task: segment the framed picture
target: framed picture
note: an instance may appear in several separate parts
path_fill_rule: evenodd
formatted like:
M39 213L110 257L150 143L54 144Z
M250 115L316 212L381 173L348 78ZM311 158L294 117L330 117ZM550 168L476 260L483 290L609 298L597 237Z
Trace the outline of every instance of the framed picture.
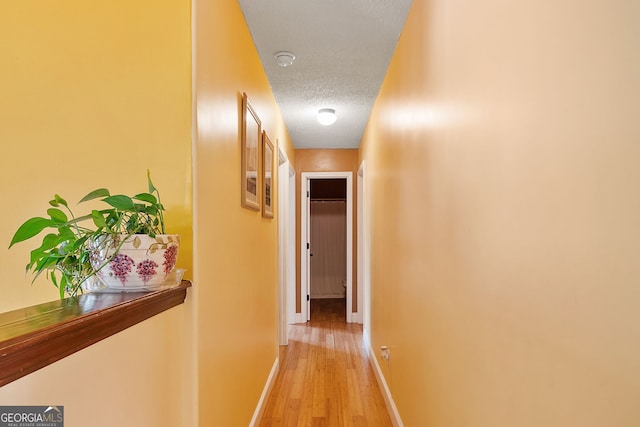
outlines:
M246 93L243 93L242 98L241 157L242 164L241 169L241 198L242 206L254 210L260 210L259 187L260 189L259 168L259 153L261 134L261 122L247 97Z
M263 174L262 178L263 188L262 195L263 193L262 213L263 217L269 218L273 218L273 181L274 183L273 176L274 146L264 130L262 135L263 151Z

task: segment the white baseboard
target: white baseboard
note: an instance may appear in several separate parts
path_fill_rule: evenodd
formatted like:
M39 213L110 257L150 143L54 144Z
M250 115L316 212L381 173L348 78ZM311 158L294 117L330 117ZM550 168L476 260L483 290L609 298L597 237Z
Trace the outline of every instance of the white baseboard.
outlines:
M295 323L297 324L304 323L308 322L307 321L305 317L304 319L302 313L295 313Z
M357 312L353 312L352 314L351 312L351 323L354 323L363 324L363 320L361 315Z
M253 427L258 426L261 420L262 415L264 411L267 399L274 384L278 372L279 366L279 360L280 359L276 358L273 365L270 373L260 398L257 406L252 417L249 427Z
M386 407L394 427L403 427L403 424L389 388L383 375L377 358L373 350L368 336L364 336L365 344L369 354L370 363L372 364L376 379L381 390Z

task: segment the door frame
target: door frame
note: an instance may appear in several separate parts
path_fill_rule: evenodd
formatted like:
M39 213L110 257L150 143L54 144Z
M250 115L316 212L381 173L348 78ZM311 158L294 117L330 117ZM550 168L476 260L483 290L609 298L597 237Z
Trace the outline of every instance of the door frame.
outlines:
M310 198L310 179L346 179L346 247L346 322L351 324L358 315L352 311L353 272L353 172L343 172L301 172L300 199L301 212L300 245L301 283L300 302L302 320L310 321L310 265L309 232Z
M289 324L295 323L296 254L295 245L296 218L295 211L295 172L283 148L277 143L279 164L278 169L278 218L278 323L279 345L288 345Z
M366 190L365 179L366 164L363 159L357 174L357 281L358 285L357 289L358 299L358 323L363 324L363 334L365 342L369 342L369 337L371 325L371 294L370 271L370 223L368 203L368 194Z

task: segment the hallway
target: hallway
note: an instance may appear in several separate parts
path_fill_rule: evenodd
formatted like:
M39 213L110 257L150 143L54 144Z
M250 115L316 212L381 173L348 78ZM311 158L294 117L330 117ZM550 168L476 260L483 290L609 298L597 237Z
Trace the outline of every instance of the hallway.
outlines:
M311 321L306 324L292 325L290 332L289 346L280 347L280 370L262 417L260 426L391 426L391 422L362 341L362 325L345 323L345 299L312 300L311 309Z

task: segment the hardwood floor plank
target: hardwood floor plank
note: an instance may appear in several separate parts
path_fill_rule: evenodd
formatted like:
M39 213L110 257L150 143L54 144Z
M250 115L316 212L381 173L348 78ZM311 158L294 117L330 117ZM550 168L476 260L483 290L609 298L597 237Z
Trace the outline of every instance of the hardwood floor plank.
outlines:
M361 397L365 395L370 391L366 388L360 387L357 370L353 369L347 369L347 385L349 401L349 413L353 415L364 415L364 412Z
M267 401L260 425L264 427L287 426L333 427L342 426L367 426L384 427L392 425L362 341L362 326L355 324L346 324L345 319L345 299L313 300L311 306L311 320L305 324L294 325L291 329L289 345L280 349L280 369L271 393Z
M299 399L292 399L287 402L287 409L284 415L283 421L282 425L288 427L295 427L299 425L298 423L300 410L301 400Z
M307 365L308 359L299 359L297 364L297 368L291 372L292 380L292 384L291 397L295 399L302 399L303 394L305 385L305 373L307 370Z

